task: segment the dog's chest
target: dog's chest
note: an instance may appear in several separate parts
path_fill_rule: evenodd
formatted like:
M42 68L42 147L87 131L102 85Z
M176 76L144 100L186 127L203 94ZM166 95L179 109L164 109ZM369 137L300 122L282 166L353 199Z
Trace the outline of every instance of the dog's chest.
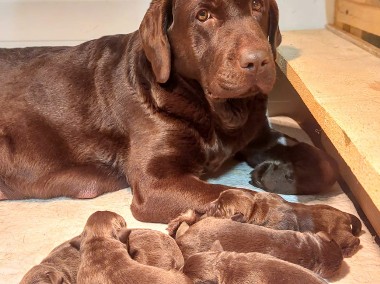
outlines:
M204 147L205 151L206 161L204 167L204 172L213 172L219 169L224 162L229 158L231 157L234 152L232 145L230 145L215 135L211 143L205 143Z

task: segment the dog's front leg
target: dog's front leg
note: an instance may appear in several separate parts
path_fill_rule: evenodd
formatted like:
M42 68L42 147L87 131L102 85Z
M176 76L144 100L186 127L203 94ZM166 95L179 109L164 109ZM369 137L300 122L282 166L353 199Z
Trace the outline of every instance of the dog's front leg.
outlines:
M138 180L129 180L131 184L133 193L133 198L131 206L132 213L137 220L148 222L167 223L181 213L189 209L193 209L199 212L205 212L208 204L217 198L221 192L231 187L215 184L209 184L192 175L182 175L184 176L169 177L161 179L157 179L153 177L145 176Z

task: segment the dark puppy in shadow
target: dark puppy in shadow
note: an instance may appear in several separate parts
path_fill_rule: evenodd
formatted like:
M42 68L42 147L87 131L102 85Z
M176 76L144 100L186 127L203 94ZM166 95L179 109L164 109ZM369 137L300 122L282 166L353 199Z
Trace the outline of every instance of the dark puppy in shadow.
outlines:
M217 284L222 283L234 284L251 283L277 283L300 284L308 283L311 284L318 284L327 283L324 280L303 267L278 259L269 255L258 253L247 253L225 252L218 241L215 242L211 251L195 254L191 256L185 261L184 272L196 284L200 284L213 283Z
M245 148L236 155L237 159L246 161L254 169L251 173L251 184L266 191L281 194L300 194L304 195L320 193L329 190L336 181L339 175L338 167L336 161L325 152L316 147L297 140L287 135L271 130L271 135L251 143L250 147Z

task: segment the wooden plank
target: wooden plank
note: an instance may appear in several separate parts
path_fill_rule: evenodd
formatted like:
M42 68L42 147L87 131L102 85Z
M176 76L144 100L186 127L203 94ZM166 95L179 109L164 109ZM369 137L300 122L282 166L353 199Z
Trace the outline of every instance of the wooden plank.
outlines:
M378 48L367 42L359 38L355 37L351 34L343 31L331 25L327 25L326 28L330 31L339 36L347 40L369 52L374 55L378 57L380 57L380 48Z
M365 4L376 6L380 7L380 0L350 0L353 2Z
M379 137L380 129L380 59L347 41L326 30L306 31L283 32L283 44L279 49L278 64L281 70L285 74L338 152L347 164L352 172L365 190L362 195L366 194L373 203L375 208L380 209L380 141ZM380 218L379 214L375 214L377 220L372 216L367 216L374 225ZM366 204L362 202L361 207L366 208ZM357 192L358 200L363 200ZM380 227L377 232L380 234Z
M347 0L338 0L336 4L336 8L335 19L337 23L347 24L351 26L376 35L380 36L380 7L378 6L371 5L360 3L355 2Z

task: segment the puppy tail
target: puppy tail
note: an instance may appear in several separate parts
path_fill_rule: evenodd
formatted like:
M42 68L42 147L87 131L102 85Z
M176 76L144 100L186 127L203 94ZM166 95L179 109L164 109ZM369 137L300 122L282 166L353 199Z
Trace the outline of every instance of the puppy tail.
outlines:
M360 219L353 215L348 213L349 216L351 220L351 226L353 235L358 236L360 233L362 229L362 224L360 220Z

